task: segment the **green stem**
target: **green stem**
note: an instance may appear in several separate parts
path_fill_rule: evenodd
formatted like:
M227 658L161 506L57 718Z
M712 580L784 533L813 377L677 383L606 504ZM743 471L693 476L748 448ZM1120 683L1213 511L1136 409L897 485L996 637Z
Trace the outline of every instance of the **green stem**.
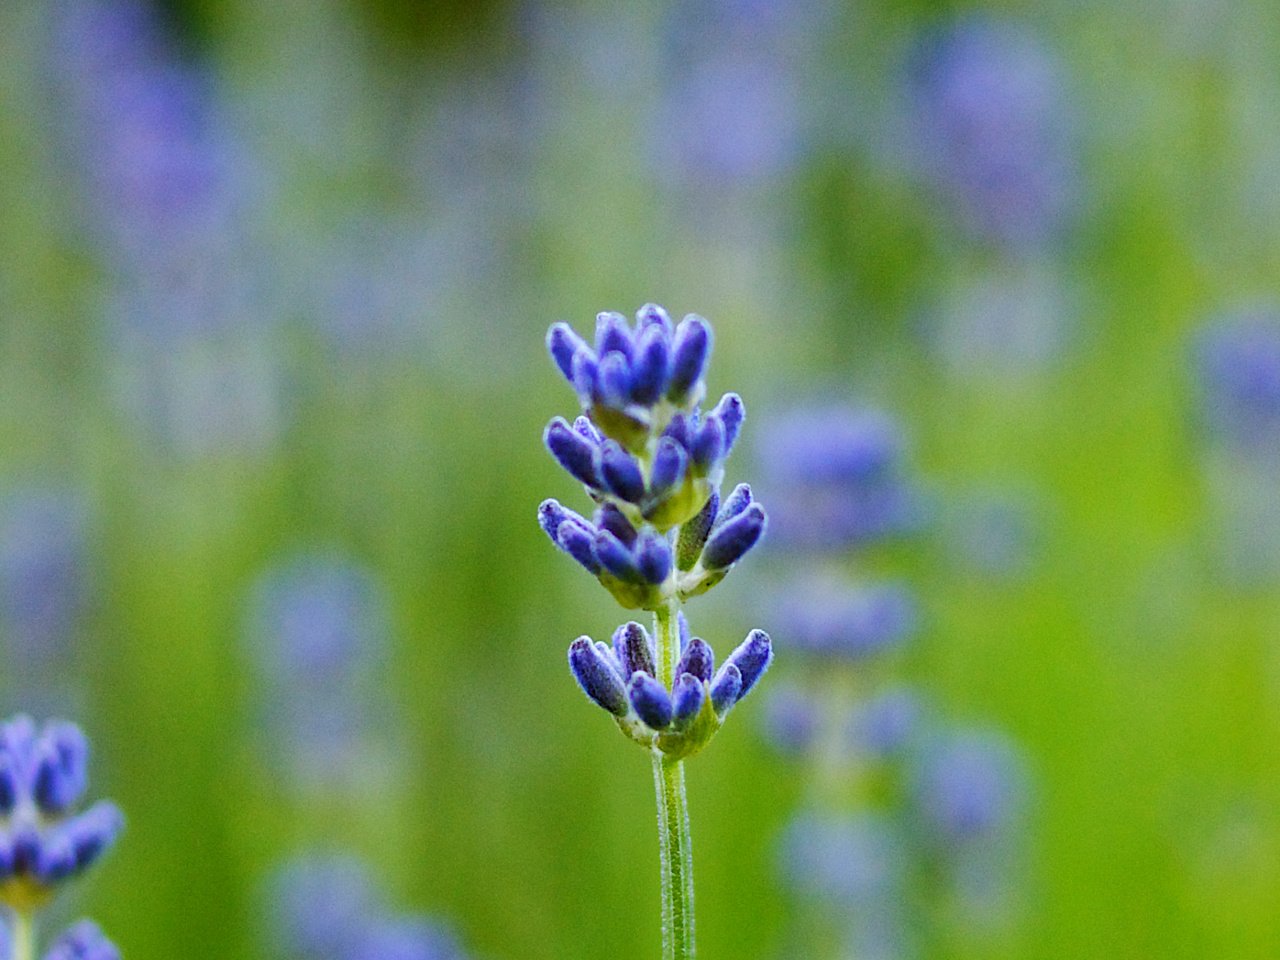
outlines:
M690 825L682 760L666 758L655 746L653 753L653 767L658 817L661 868L663 960L691 960L696 956L693 889L693 867ZM675 665L679 655L673 604L656 612L657 655L660 680L670 690Z
M28 911L13 910L10 934L11 938L11 954L12 960L36 960L34 923L31 915Z

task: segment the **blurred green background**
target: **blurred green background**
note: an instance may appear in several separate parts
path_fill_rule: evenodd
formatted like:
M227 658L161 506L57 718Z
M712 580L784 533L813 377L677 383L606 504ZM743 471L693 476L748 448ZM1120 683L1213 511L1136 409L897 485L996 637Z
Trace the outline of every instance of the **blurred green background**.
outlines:
M1280 938L1280 855L1277 658L1277 476L1207 435L1194 357L1197 333L1226 311L1276 298L1280 22L1269 4L827 2L636 4L286 0L137 4L9 0L0 10L0 485L6 503L57 490L77 505L71 612L36 611L67 634L57 662L11 651L2 679L7 710L70 712L94 740L96 793L118 800L130 824L117 849L59 912L89 911L131 957L269 957L264 881L283 855L321 845L367 856L396 904L448 918L474 956L528 960L657 955L657 862L648 764L572 686L563 652L575 635L606 636L622 618L608 596L546 542L533 517L544 496L586 507L539 443L546 420L575 406L541 346L547 324L564 318L586 333L597 310L633 311L647 300L709 317L718 333L708 388L742 392L752 416L726 480L750 480L767 452L751 441L760 418L819 398L884 408L903 426L911 469L933 505L918 534L873 558L917 592L923 624L898 668L953 718L1000 726L1023 746L1033 785L1025 825L1026 879L1016 916L1000 937L955 937L934 956L1263 958ZM336 790L292 784L275 755L250 615L255 586L274 564L309 550L336 551L370 572L387 598L386 647L375 663L378 724L367 734L389 768ZM776 838L801 797L803 773L766 747L755 702L689 768L703 956L781 958L795 908L778 878ZM1061 179L1064 206L1028 235L966 218L964 190L934 170L914 112L912 67L933 34L981 15L1010 29L1031 56L941 111L998 114L952 135L994 136L997 174ZM798 560L781 554L752 561L689 614L719 650L761 625L785 647L787 626L750 598ZM966 504L1008 494L1026 506L1029 530L1013 568L975 564ZM116 102L108 78L130 43L142 43L132 97ZM5 565L49 544L9 528ZM82 8L151 26L83 29ZM986 182L977 206L1008 195ZM7 593L41 590L15 574Z

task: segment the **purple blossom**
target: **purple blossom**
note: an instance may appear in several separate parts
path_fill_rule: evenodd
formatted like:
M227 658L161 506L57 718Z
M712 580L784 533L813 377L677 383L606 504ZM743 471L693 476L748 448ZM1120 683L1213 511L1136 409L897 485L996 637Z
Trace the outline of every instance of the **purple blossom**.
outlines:
M1280 310L1268 306L1239 312L1217 320L1200 333L1195 344L1195 362L1203 421L1213 439L1228 448L1252 456L1273 460L1280 447Z
M1021 755L1010 739L994 731L975 729L958 729L940 732L921 754L913 771L913 797L921 822L934 838L946 845L959 846L997 836L1015 825L1025 801L1026 778Z
M963 226L977 236L1015 252L1045 244L1062 236L1071 225L1079 194L1074 125L1061 64L1039 38L1017 23L976 15L945 24L920 38L910 66L910 111L921 169L951 204Z

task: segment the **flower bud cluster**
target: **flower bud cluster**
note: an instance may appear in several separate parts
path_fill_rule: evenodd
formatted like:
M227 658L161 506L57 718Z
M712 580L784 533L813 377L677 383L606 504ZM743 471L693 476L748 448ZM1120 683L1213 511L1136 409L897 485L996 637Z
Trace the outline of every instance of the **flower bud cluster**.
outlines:
M588 343L563 322L553 325L546 338L550 356L577 393L583 413L572 423L555 417L545 431L544 442L555 460L586 489L596 506L588 518L549 498L539 506L539 523L552 542L593 575L625 609L655 611L668 639L678 621L682 638L656 645L643 627L633 621L618 629L612 645L581 637L570 647L569 662L575 677L591 699L614 715L623 731L636 741L677 759L697 752L720 726L728 710L751 688L772 659L769 637L757 629L714 674L710 648L699 638L690 639L678 605L713 588L762 537L768 518L746 483L721 497L724 463L736 442L746 415L738 394L728 392L707 412L699 407L706 394L704 376L712 345L711 328L703 318L690 314L676 325L663 308L649 303L637 312L634 326L616 312L598 314L594 343Z
M746 696L767 669L773 656L770 637L761 630L753 630L716 671L713 650L702 638L688 636L687 623L680 616L680 657L675 667L670 689L661 682L654 642L643 626L633 620L616 629L610 645L583 635L569 647L570 670L587 696L615 717L622 731L638 743L655 747L672 758L688 757L701 749L722 724L729 710Z
M75 811L87 787L88 742L74 724L52 720L41 729L27 716L19 716L0 726L0 900L15 910L26 913L46 903L58 886L85 872L113 844L124 822L115 804L104 800L82 812Z

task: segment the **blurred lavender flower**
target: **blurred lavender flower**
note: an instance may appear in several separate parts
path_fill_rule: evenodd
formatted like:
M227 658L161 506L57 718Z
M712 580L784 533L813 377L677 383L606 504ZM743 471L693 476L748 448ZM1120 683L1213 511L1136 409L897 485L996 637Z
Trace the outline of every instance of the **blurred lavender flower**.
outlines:
M696 0L675 7L667 31L669 50L663 77L668 84L658 117L661 135L650 138L657 151L655 160L663 174L675 174L707 190L769 181L794 168L809 148L818 123L812 79L804 73L833 18L833 5L825 0L793 0L787 3L764 3L753 0Z
M27 704L48 699L56 702L65 691L61 689L74 667L72 661L78 634L89 597L87 542L87 505L78 493L56 485L24 486L10 491L0 504L0 618L8 661L12 666L11 675Z
M24 920L50 900L60 886L84 873L112 846L124 823L119 809L109 801L100 801L84 811L76 810L88 786L88 743L77 726L63 721L50 721L40 728L27 716L17 716L0 726L0 900Z
M180 58L155 6L138 0L69 0L56 6L50 67L57 83L57 126L65 141L65 154L94 214L86 227L106 265L108 327L119 361L118 386L126 403L178 453L190 457L232 448L257 448L274 438L278 425L274 363L262 325L260 262L248 226L253 194L248 164L217 106L211 75Z
M959 728L938 733L917 759L912 777L914 802L921 821L933 838L945 846L954 849L976 841L988 840L1016 826L1026 799L1026 775L1020 752L1008 737L995 731Z
M120 952L105 936L94 922L87 920L81 920L61 934L44 956L44 960L120 960Z
M1041 247L1061 237L1071 225L1079 193L1074 125L1060 63L1035 35L1012 21L974 15L941 26L920 39L910 65L909 91L915 146L922 171L956 209L962 224L971 232L1016 254Z
M1200 334L1195 345L1195 360L1203 420L1213 440L1241 454L1276 459L1280 448L1280 309L1264 307L1239 312L1214 322Z
M440 923L424 916L396 914L387 908L365 862L345 854L309 854L296 857L279 868L270 885L269 896L278 956L296 960L464 960L465 955L452 933Z
M810 749L817 738L822 724L822 712L812 693L800 684L793 682L773 683L766 699L763 720L765 733L772 746L784 755L802 755Z
M851 714L846 731L850 746L857 754L883 761L900 757L920 738L926 719L926 706L918 692L910 687L899 684L880 691L871 698L856 706Z
M801 408L763 423L757 448L773 509L775 542L794 548L838 550L870 542L909 529L919 521L920 497L904 478L904 441L897 425L880 413L839 406Z
M370 572L337 553L303 553L268 569L261 577L253 593L247 633L250 651L261 669L268 724L281 757L300 786L355 785L388 772L392 752L380 738L389 704L379 681L388 646L387 600Z
M904 586L897 584L852 587L830 577L811 576L794 582L780 592L774 603L780 610L780 618L788 627L784 642L795 649L809 654L857 661L900 645L915 631L917 618L916 602Z
M974 491L957 497L954 506L948 510L944 521L949 550L956 564L972 573L998 581L1014 581L1026 574L1036 562L1042 536L1044 505L1031 489L990 488Z

